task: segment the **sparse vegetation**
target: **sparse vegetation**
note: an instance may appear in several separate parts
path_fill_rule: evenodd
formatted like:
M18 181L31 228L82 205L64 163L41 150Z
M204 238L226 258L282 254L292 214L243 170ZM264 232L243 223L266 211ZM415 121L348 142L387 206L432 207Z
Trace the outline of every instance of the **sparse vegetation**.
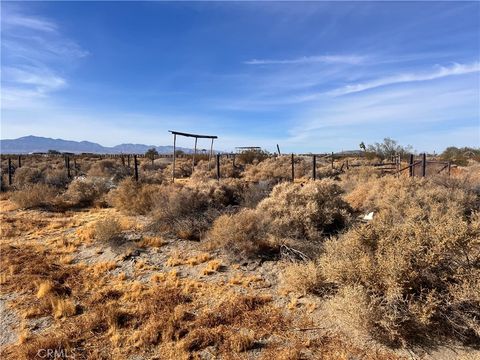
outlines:
M14 174L14 183L0 200L2 207L0 285L8 305L22 320L5 331L18 334L18 339L0 349L3 359L32 359L42 349L69 351L79 358L199 358L211 356L221 358L347 359L355 356L367 359L400 359L405 349L414 349L419 345L429 349L444 343L470 350L479 342L480 279L480 168L472 156L464 167L453 167L451 174L417 178L383 176L371 167L353 167L347 170L318 159L317 181L310 180L312 168L308 157L296 159L296 182L290 182L291 157L245 160L224 159L227 178L216 181L214 168L208 169L208 160L199 160L194 175L170 184L171 168L165 159L140 158L141 180L134 182L125 159L78 159L68 179L61 156L48 164L42 157L35 163L26 158ZM191 172L191 159L178 158L180 164ZM373 220L362 218L373 211ZM367 163L363 157L354 161Z

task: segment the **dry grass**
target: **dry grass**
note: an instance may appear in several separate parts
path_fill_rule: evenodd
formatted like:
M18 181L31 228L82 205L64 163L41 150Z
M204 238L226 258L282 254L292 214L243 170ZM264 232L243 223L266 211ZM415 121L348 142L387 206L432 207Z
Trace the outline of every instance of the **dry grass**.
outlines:
M265 231L265 225L261 216L256 210L248 209L242 209L239 213L232 215L223 215L216 219L212 227L208 233L206 246L211 249L218 248L222 248L226 250L233 256L243 258L253 257L271 251L274 246L267 239L267 234Z
M109 191L109 186L104 179L100 178L87 178L85 179L79 178L72 181L64 195L65 199L70 202L74 206L85 207L95 205L101 205L105 203L103 196Z
M95 225L95 239L101 242L105 242L105 243L114 241L119 240L122 230L120 223L117 219L113 218L108 218L101 220L97 221Z
M283 289L289 292L293 292L305 295L309 293L314 294L319 294L323 292L325 287L324 280L318 265L314 261L309 261L304 263L289 263L283 268L280 275L280 279Z
M108 195L108 202L116 208L128 214L146 214L151 211L154 205L154 199L157 192L162 191L163 187L157 185L143 184L135 182L132 178L127 178L120 183L117 188L111 191Z
M319 181L312 181L302 184L283 183L275 186L269 196L257 206L257 210L267 218L269 232L279 238L289 238L313 240L319 239L325 233L329 234L342 229L349 218L350 207L341 198L341 188L329 179Z
M26 209L32 208L51 207L55 205L56 201L55 199L58 194L58 191L52 187L45 184L39 183L37 184L29 185L20 190L15 191L11 194L10 198L18 207Z
M478 297L473 294L479 291L479 283L473 279L478 279L480 274L480 222L478 213L472 213L476 203L468 192L448 189L420 180L400 179L380 179L359 191L354 190L355 197L349 200L356 204L360 195L369 206L377 209L378 213L371 223L354 228L338 239L332 239L325 244L325 252L320 259L320 267L325 280L341 288L349 288L343 294L352 294L356 298L361 297L370 322L359 320L359 324L364 324L366 331L389 342L401 342L431 340L438 336L449 336L458 337L462 340L479 339L480 329L476 321L480 315L480 303ZM335 302L347 306L351 299ZM358 305L355 311L364 311ZM381 187L383 192L375 192Z
M255 209L243 209L234 215L223 215L217 218L206 237L208 248L222 248L239 258L249 258L267 254L278 251L280 245L286 243L293 244L304 251L318 253L319 246L317 243L325 233L330 234L343 228L348 220L350 208L346 202L342 200L340 188L329 180L323 180L301 184L285 183L276 185L268 197L261 201Z

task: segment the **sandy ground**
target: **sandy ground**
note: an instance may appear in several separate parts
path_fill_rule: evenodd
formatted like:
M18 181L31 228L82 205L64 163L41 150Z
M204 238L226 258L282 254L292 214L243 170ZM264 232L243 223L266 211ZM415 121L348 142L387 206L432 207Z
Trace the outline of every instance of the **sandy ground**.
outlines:
M283 263L276 261L235 262L220 251L205 252L200 243L175 239L162 239L163 245L159 247L139 246L141 238L157 236L144 230L144 226L148 223L148 219L140 216L132 217L122 215L113 209L95 209L68 212L64 214L29 210L17 210L7 199L0 202L1 208L0 219L2 223L1 244L12 244L20 247L26 244L50 244L55 247L59 239L65 239L75 244L68 256L71 264L83 263L92 266L103 263L114 262L116 267L106 270L112 278L123 274L128 279L147 283L155 273L176 270L178 277L182 279L190 279L232 288L239 292L258 291L272 295L275 304L282 308L297 311L307 317L312 326L312 331L305 331L305 338L312 332L337 332L364 346L384 350L383 346L370 339L354 337L322 312L322 302L319 298L288 293L282 290L278 275ZM40 333L48 330L57 322L50 316L26 319L15 308L16 301L23 294L5 293L2 288L0 296L0 318L2 330L0 334L0 350L19 341L20 333L26 328L32 333ZM397 350L396 354L413 359L480 359L480 351L444 344L436 349L411 349ZM99 219L119 216L127 229L123 233L123 240L113 243L99 243L95 241L82 241L82 236ZM220 261L222 265L219 270L206 276L203 271L208 261L213 259ZM193 264L188 264L188 259L205 256L209 259Z

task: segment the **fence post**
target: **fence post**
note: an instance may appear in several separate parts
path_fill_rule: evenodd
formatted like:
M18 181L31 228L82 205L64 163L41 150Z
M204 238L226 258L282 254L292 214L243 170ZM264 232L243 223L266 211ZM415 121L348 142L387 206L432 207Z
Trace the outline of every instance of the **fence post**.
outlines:
M295 175L294 164L294 155L292 152L291 157L291 181L294 182Z
M128 168L130 169L130 164L131 166L130 161L130 154L127 155Z
M449 160L448 162L448 176L450 176L451 167L451 163Z
M137 155L134 155L134 169L135 181L139 182L138 181L139 178L138 173L138 168L137 159Z
M414 176L414 165L413 167L414 161L414 155L412 154L410 154L409 159L409 176L412 177Z
M423 153L422 156L422 177L425 177L426 175L426 165L427 167L426 160L426 153Z
M313 155L312 170L312 174L313 180L316 180L316 155Z
M122 166L125 167L125 160L123 154L121 157Z
M348 158L347 160L346 158L346 168L348 171L349 167Z
M21 163L21 155L19 155L18 158L18 168L20 168L22 164Z
M334 168L334 154L332 151L331 158L331 166L333 170Z
M216 162L217 176L217 180L220 180L220 154L217 154L216 157Z
M11 158L8 158L8 177L9 185L12 185L12 169Z
M67 173L67 175L68 179L69 178L71 177L70 168L70 160L69 156L66 156Z

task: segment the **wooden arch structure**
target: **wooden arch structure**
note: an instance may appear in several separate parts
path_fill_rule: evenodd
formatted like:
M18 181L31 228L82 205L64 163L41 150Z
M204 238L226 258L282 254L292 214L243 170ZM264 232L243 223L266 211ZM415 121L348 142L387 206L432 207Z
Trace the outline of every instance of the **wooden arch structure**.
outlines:
M192 174L195 166L195 158L197 151L197 142L199 138L211 139L211 143L209 155L209 168L210 166L210 161L213 155L213 145L214 139L218 138L217 136L209 135L203 135L187 133L169 130L169 132L173 134L173 161L172 180L173 183L175 179L175 170L176 148L176 138L178 134L178 136L191 137L195 138L194 152L192 159Z

